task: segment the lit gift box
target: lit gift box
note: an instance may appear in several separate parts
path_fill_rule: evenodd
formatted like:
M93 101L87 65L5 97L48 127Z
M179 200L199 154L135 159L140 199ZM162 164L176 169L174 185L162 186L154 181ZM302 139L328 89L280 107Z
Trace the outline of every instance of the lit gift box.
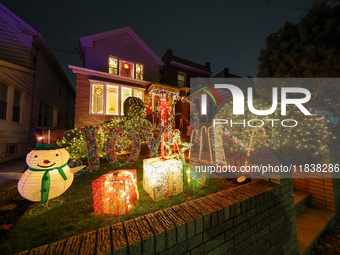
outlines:
M181 161L172 158L168 159L164 158L150 158L143 161L143 187L147 193L155 201L161 200L167 197L171 197L172 195L176 195L183 192L183 169Z
M137 170L114 170L116 171L111 171L97 179L92 181L93 198L94 214L105 214L124 215L128 213L131 208L133 204L139 197L137 179Z
M195 167L186 164L184 170L184 182L192 189L196 190L200 189L204 187L209 187L210 185L210 174L209 170L207 171L197 171Z

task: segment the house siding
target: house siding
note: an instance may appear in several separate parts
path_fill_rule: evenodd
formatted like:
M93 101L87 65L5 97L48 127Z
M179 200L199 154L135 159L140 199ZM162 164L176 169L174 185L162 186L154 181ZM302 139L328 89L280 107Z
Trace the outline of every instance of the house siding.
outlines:
M109 56L114 56L131 62L140 63L144 65L144 70L143 79L149 81L159 82L160 78L159 67L155 64L155 60L134 38L127 32L112 37L100 39L93 42L93 47L87 47L86 54L85 64L85 68L104 72L108 72L108 60ZM127 43L125 38L130 38L130 43Z
M28 152L25 148L27 145L35 143L35 140L32 128L42 124L42 126L56 126L68 128L72 128L74 119L74 105L75 91L39 32L32 27L4 5L0 2L0 82L7 86L7 106L6 119L0 119L0 163L9 160L25 156ZM18 122L12 121L13 113L14 94L16 91L20 92L20 117ZM39 123L40 108L43 104L46 109L46 117L47 123ZM6 152L7 146L15 146L15 153L9 153Z

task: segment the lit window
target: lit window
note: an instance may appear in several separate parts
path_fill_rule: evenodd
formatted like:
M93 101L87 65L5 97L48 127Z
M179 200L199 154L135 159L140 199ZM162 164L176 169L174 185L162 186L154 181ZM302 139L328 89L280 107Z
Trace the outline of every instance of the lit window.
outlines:
M142 80L143 80L144 68L143 64L137 64L114 57L109 57L109 73L123 76L137 79Z
M136 79L143 80L143 65L141 64L136 64Z
M119 84L112 84L104 82L91 82L90 114L113 115L124 115L124 110L123 106L126 99L127 98L132 96L140 98L143 100L144 91L140 89L136 89L128 87L117 85Z
M20 118L20 102L21 96L20 91L19 93L16 89L14 95L13 112L12 121L15 122L19 122Z
M8 87L4 84L0 83L0 119L6 119L7 103L7 93Z
M185 87L185 74L183 73L178 73L178 87Z
M116 74L117 76L118 72L118 62L117 58L109 57L109 73L112 74Z
M126 61L120 60L119 63L119 74L122 76L134 78L134 64Z
M142 101L143 99L143 91L139 90L134 90L134 95L132 96L140 98Z
M132 96L132 90L131 88L121 87L121 113L123 114L124 110L124 106L123 108L124 103L127 98Z
M111 85L107 85L106 88L106 114L118 115L118 91L119 87L117 86Z
M91 107L91 113L99 114L103 114L103 103L104 85L100 84L92 84L92 90L91 94L92 98Z

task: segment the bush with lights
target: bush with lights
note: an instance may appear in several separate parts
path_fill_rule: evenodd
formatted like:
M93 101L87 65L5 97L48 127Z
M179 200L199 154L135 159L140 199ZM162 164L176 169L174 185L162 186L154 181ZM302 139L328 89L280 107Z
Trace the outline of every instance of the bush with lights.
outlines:
M71 145L65 149L70 153L70 159L86 158L86 145L85 141L84 134L81 130L73 129L72 130L68 130L64 133L63 142L63 143L67 144Z
M118 152L125 149L128 150L132 143L131 138L125 130L134 129L140 136L142 140L142 147L147 147L145 134L138 128L143 127L151 127L152 125L150 121L146 120L146 108L144 102L140 99L136 97L128 97L124 103L124 117L116 117L109 121L100 124L96 129L95 133L98 150L98 154L100 158L105 158L105 154L104 150L106 142L111 135L113 131L124 126L125 128L121 135L117 136L115 145ZM71 145L68 149L71 159L86 158L87 154L86 149L86 144L83 129L81 128L66 131L64 135L63 142Z
M146 107L144 103L140 98L134 97L129 97L125 100L124 105L124 116L126 117L125 126L128 129L134 128L139 134L143 138L143 134L140 130L139 132L139 127L151 127L152 123L146 119L147 114L146 109Z
M255 128L248 125L248 120L253 120L250 124L253 126L260 126L262 123L256 120L263 120L266 133L265 140L262 132L254 132L253 142L252 146L255 152L265 147L269 147L284 154L289 157L293 158L297 163L301 163L317 159L321 155L326 152L327 146L333 138L330 124L324 116L312 115L305 116L302 112L295 107L291 106L287 107L287 115L282 116L280 110L281 108L279 103L276 111L269 115L262 116L251 113L246 104L245 109L245 114L237 116L233 115L233 111L232 102L227 102L218 112L213 119L224 119L229 120L227 124L223 125L227 139L234 137L242 139L244 143L249 144L251 139L252 133ZM253 102L255 109L263 110L271 108L271 103L258 98L254 98ZM292 126L296 124L292 121L288 121L288 119L293 119L297 121L296 127L284 127L280 122L286 118L285 125ZM230 126L230 119L238 123L242 123ZM311 109L308 110L312 113L316 112ZM242 121L245 120L245 127ZM270 121L274 119L275 121Z

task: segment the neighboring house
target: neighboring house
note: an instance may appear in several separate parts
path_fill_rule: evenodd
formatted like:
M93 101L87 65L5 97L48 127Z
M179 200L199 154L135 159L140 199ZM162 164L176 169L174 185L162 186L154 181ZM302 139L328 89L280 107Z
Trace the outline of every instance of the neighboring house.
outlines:
M29 144L36 142L32 131L32 127L41 126L46 126L72 128L74 119L74 109L75 91L43 37L39 32L6 6L0 2L0 109L0 162L24 156L28 153L24 148Z
M220 72L214 76L212 77L215 78L240 78L242 77L231 73L229 73L229 68L224 68L223 71ZM250 78L249 76L248 78Z
M186 94L190 90L190 78L210 78L212 74L210 67L210 62L207 62L203 65L184 59L174 55L172 49L168 49L164 55L162 59L165 64L161 72L162 76L161 78L161 82L167 84L180 88L184 88L184 91L180 95L182 96L186 96ZM176 112L181 112L186 118L190 118L190 108L189 104L184 104L180 103L176 105ZM176 117L176 127L179 127L180 123L180 117ZM186 126L181 130L186 131ZM185 91L186 93L183 93Z
M165 64L162 70L162 75L161 82L165 84L181 87L190 87L190 78L196 78L198 77L207 78L211 77L210 63L208 62L204 65L199 64L173 55L173 49L168 49L162 59Z
M124 27L119 29L88 36L79 39L79 43L83 59L84 67L69 66L77 75L75 127L82 127L90 125L98 125L103 122L110 120L117 116L124 116L123 104L127 97L132 96L139 97L153 110L157 110L159 97L149 98L148 93L153 89L163 89L167 92L180 92L177 87L171 88L159 83L160 79L160 71L164 64L162 60L128 27Z

